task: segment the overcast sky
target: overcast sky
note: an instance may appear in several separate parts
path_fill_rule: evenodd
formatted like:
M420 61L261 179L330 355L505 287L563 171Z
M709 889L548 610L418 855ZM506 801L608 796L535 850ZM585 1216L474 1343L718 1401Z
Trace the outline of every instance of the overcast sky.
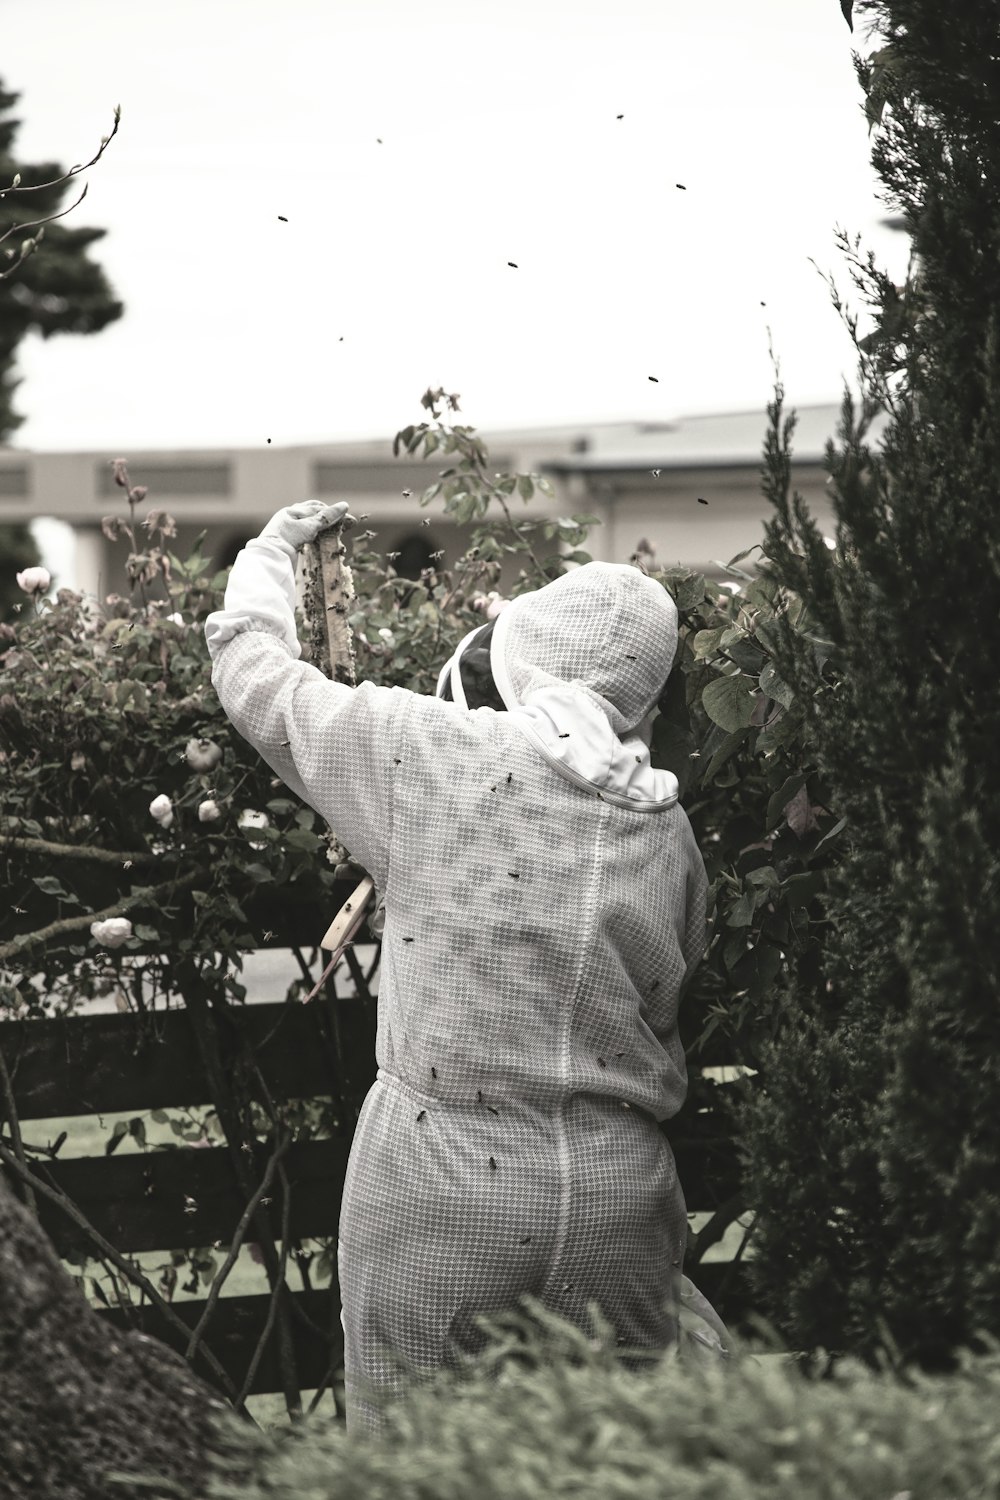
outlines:
M480 428L607 420L666 420L683 413L764 408L771 389L769 325L791 404L837 400L854 355L811 258L849 284L832 239L835 224L860 233L886 266L903 274L905 238L885 229L850 50L870 45L847 30L837 0L275 0L0 0L3 84L21 92L21 159L86 160L122 104L121 132L96 168L75 222L108 229L97 251L127 311L103 334L23 344L18 445L46 450L277 444L388 436L419 415L419 396L429 383L460 392L465 419Z

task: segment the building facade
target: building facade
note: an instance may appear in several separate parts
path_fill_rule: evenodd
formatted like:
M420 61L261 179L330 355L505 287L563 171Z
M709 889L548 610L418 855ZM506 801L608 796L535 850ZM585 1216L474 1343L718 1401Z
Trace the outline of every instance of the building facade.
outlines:
M687 417L663 424L609 423L482 433L494 472L539 472L553 483L553 498L535 497L526 514L590 513L600 519L587 546L594 557L623 563L636 552L640 539L650 545L660 566L680 564L722 579L727 559L761 541L769 507L759 483L767 415L759 411ZM199 532L205 531L204 552L224 568L278 507L307 498L348 499L354 512L367 514L376 550L398 552L397 571L414 578L433 552L443 551L445 567L464 550L464 539L437 501L422 511L417 498L448 462L436 455L429 463L393 458L391 438L258 449L148 450L126 454L132 481L148 488L141 512L167 510L177 521L176 554L185 557ZM111 453L36 451L0 448L0 522L50 517L67 522L75 537L72 575L54 580L98 596L124 591L123 550L101 533L102 516L128 513L123 490L114 485ZM833 528L823 451L836 429L838 407L829 404L799 409L791 478L824 532Z

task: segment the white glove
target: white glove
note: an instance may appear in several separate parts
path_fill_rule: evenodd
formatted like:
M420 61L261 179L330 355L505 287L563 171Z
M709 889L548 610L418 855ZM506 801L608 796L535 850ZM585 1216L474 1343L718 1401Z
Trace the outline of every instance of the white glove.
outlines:
M342 522L348 511L348 502L342 501L331 505L317 500L309 500L283 508L273 515L260 533L260 538L274 540L283 543L293 557L304 544L314 541L321 532Z

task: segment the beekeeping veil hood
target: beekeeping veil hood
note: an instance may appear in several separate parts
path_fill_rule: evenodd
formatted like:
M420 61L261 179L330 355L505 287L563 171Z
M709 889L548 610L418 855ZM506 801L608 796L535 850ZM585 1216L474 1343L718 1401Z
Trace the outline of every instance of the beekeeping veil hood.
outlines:
M654 710L670 671L677 646L677 611L664 587L633 566L593 561L509 602L493 622L467 634L439 675L436 693L466 708L502 707L539 753L562 777L615 803L644 811L658 811L677 803L678 785L673 773L651 767L648 750Z

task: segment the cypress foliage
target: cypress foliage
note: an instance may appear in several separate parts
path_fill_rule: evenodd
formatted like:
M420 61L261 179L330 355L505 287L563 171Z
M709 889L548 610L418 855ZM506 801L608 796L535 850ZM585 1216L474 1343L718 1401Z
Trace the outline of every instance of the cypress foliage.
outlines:
M766 468L775 509L765 545L772 575L802 594L813 640L782 632L781 671L803 697L817 766L843 827L841 856L825 893L826 937L820 973L790 970L782 981L781 1025L744 1116L747 1186L759 1213L754 1271L760 1308L799 1349L847 1349L870 1358L887 1331L902 1357L938 1367L983 1330L1000 1336L1000 860L1000 693L1000 195L1000 12L994 0L972 0L944 11L935 0L871 0L854 8L873 19L883 47L856 66L874 133L873 159L890 206L904 217L913 249L907 283L900 289L842 235L854 282L875 318L867 337L833 293L858 346L862 401L845 396L839 440L828 452L837 521L837 551L831 554L799 498L788 494L787 455L794 423L783 420L780 386L772 411ZM888 422L876 443L870 425L880 410Z

